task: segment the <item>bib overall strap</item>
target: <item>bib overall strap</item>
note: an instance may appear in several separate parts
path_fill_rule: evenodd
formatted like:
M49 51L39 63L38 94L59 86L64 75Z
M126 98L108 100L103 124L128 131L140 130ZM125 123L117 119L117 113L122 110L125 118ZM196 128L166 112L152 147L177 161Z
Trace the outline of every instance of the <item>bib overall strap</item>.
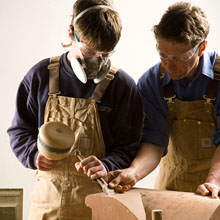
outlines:
M111 81L112 80L113 80L115 76L114 76L115 74L118 70L118 68L112 65L109 71L103 80L99 83L97 85L92 94L90 98L95 100L96 102L100 103L103 96Z
M209 79L207 91L205 95L203 97L206 101L208 103L212 103L210 102L215 101L218 88L220 79L220 55L218 55L215 62L213 70L214 70L214 79Z
M174 92L173 85L173 83L172 78L168 84L164 86L163 91L164 89L164 97L163 97L165 101L166 99L167 103L174 103L174 100L176 96ZM165 70L162 66L162 65L161 63L159 68L160 74L160 80L162 81L164 78L165 74Z
M48 95L52 95L55 96L61 93L59 89L59 69L60 65L59 60L60 62L60 56L55 56L57 57L51 57L50 60L50 64L48 65L49 73L49 91Z
M173 82L171 79L170 82L166 85L164 87L164 100L166 100L168 104L169 103L174 103L174 98L175 100L176 96L174 92L173 86Z

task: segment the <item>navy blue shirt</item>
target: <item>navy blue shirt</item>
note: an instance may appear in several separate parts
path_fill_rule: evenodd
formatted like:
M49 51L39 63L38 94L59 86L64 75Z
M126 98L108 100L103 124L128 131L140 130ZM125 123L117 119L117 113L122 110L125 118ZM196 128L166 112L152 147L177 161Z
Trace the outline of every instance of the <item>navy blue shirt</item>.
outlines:
M144 128L142 134L142 142L150 142L164 147L166 152L168 144L169 139L168 132L168 110L167 103L164 99L164 92L163 87L169 83L171 79L170 78L168 72L165 73L164 79L160 80L160 72L159 70L160 62L154 66L144 73L138 81L138 89L142 98L145 116ZM213 68L217 54L216 52L205 52L201 58L200 66L194 78L190 81L188 85L185 84L183 79L179 80L173 80L174 92L177 98L184 101L188 101L203 100L203 95L205 95L207 89L209 78L213 79L214 75ZM219 129L220 121L220 86L218 89L216 100L214 104L217 116L218 126ZM217 130L214 135L214 144L217 145L220 143L220 131L218 128Z
M133 159L139 147L141 132L143 121L143 109L141 99L134 80L127 74L123 70L119 69L116 74L114 79L110 84L103 97L101 103L98 104L101 126L106 149L106 156L101 159L107 170L114 170L128 167ZM37 144L38 129L44 122L44 116L45 106L48 98L49 84L49 72L47 68L49 61L49 57L34 65L25 76L18 88L15 113L12 124L9 128L8 132L10 139L10 143L13 151L22 164L27 168L36 169L36 158L38 153ZM67 54L62 54L60 62L60 86L61 96L80 98L89 98L96 86L93 80L88 80L86 84L81 83L75 75L71 67L67 61Z

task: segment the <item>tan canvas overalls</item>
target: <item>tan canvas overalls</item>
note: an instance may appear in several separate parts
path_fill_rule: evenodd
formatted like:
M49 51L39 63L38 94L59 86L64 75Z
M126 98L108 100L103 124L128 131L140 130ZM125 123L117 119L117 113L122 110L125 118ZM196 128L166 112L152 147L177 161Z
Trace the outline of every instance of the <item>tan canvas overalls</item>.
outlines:
M101 129L97 105L96 102L100 102L103 95L109 84L114 77L116 70L115 68L111 68L105 79L97 85L90 99L75 98L59 96L59 57L55 57L50 59L49 71L50 69L49 84L49 95L45 110L44 122L51 121L57 121L62 122L70 127L74 131L75 137L75 142L68 156L60 161L56 161L54 168L50 171L37 171L36 176L36 182L34 190L31 196L32 204L29 220L87 220L91 219L91 211L84 203L85 198L88 194L101 192L101 188L98 184L82 173L77 172L74 165L79 161L74 154L75 150L79 149L84 157L95 155L96 157L101 158L105 155L105 147Z
M172 80L164 89L165 98L168 104L169 128L169 137L168 154L161 160L159 174L156 180L155 188L165 190L171 190L195 192L198 185L204 183L211 165L211 161L215 150L213 143L213 135L217 126L215 110L212 102L216 96L220 78L220 56L216 61L214 69L215 75L215 80L209 79L209 83L204 100L190 101L182 101L176 98L173 89Z

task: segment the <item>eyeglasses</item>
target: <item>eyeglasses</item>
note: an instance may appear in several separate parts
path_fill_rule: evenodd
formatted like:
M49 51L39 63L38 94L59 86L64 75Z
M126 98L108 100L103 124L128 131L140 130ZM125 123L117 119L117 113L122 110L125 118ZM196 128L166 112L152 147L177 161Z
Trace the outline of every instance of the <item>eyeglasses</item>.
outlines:
M89 57L87 58L96 57L107 58L111 56L115 51L115 50L107 52L105 52L97 51L87 47L86 44L82 43L79 39L75 32L74 33L74 34L76 38L78 46L81 52L84 57Z
M82 53L85 57L94 57L99 56L97 57L107 58L111 56L115 51L106 52L96 51L89 48L83 43L80 42L79 45L79 47Z
M191 59L195 54L199 46L201 45L202 41L199 42L199 43L195 45L195 47L178 56L172 55L166 55L160 52L160 50L159 50L157 45L157 50L159 54L161 60L163 60L167 61L168 59L175 62L181 61L185 62Z

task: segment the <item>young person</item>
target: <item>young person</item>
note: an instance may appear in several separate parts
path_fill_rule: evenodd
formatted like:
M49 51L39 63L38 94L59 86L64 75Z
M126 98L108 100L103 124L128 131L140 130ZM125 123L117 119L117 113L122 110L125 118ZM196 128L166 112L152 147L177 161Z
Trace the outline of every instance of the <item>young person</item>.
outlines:
M143 118L142 103L134 80L122 70L114 67L109 58L120 38L122 29L120 17L108 0L77 0L73 7L73 18L68 32L71 41L70 50L61 56L44 59L32 67L20 84L17 95L15 115L11 126L8 130L12 149L17 157L24 166L31 169L37 169L35 187L31 196L32 204L30 212L30 220L39 219L86 220L91 219L91 210L83 204L87 194L101 192L101 187L93 180L99 177L105 177L108 171L125 168L129 166L138 149ZM50 121L63 122L73 130L75 141L71 150L67 157L58 161L50 160L39 152L37 145L38 130L44 123ZM75 150L80 150L85 159L80 162L75 155Z

